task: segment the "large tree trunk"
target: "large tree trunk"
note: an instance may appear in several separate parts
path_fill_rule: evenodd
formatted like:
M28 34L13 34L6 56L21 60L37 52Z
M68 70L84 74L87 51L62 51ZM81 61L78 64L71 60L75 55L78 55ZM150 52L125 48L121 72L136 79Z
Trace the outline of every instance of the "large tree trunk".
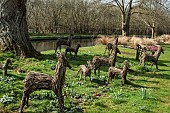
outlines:
M124 18L126 18L125 14L122 14L122 36L126 36L127 35L126 26L127 26L126 23L126 19Z
M40 53L36 51L33 47L29 38L28 32L28 28L26 18L26 4L27 0L1 0L0 3L0 13L1 11L0 18L0 37L1 45L3 45L5 51L6 50L10 50L14 52L17 56L24 57L34 57L40 54Z
M122 15L122 36L129 36L129 28L130 28L130 15L126 18L126 16L125 15ZM126 18L126 19L125 18Z
M125 5L120 6L119 5L120 9L122 9L123 7L124 10L121 10L121 11L122 15L122 36L129 36L129 35L130 21L132 13L131 14L132 8L132 1L134 0L130 0L128 4L129 4L127 9L124 9L125 8L123 6ZM124 2L121 3L124 4Z

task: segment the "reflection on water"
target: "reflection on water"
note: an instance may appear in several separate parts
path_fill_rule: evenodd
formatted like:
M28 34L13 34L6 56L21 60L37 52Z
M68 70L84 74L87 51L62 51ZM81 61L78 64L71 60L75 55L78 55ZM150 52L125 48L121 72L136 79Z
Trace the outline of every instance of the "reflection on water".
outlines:
M56 41L58 40L50 40L46 41L32 41L32 44L37 51L43 51L50 50L54 50L56 46ZM83 47L91 46L95 45L95 43L94 39L90 38L92 39L74 39L73 38L71 47L75 48L77 44L80 44L82 48ZM61 46L64 47L66 46Z

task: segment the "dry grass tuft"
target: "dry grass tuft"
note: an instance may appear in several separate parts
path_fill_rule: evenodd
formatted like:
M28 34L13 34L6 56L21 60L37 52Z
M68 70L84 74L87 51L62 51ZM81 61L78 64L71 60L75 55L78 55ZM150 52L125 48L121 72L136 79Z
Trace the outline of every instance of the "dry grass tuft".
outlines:
M108 42L109 38L105 36L101 35L97 37L96 42L97 44L102 43L100 44L106 45Z
M118 44L121 45L128 45L129 41L130 41L131 37L124 36L120 36L118 39Z
M157 42L160 43L166 44L170 44L170 35L166 34L165 34L163 35L162 35L156 38Z
M100 44L106 45L108 43L113 43L115 39L115 37L113 36L106 37L106 36L101 35L97 37L96 42L97 44L102 43Z
M130 40L130 42L131 42L133 46L137 46L138 44L142 44L142 40L143 42L142 38L133 36Z
M147 38L143 38L142 44L149 46L156 45L157 43L158 42L153 39Z
M126 45L135 47L136 46L139 44L142 44L148 46L157 45L159 43L170 44L170 35L163 35L159 37L158 37L155 39L148 38L144 38L133 36L134 37L120 36L118 39L118 44L121 45ZM115 39L115 36L110 36L108 37L101 35L96 39L96 42L97 44L102 43L100 44L106 45L108 43L113 43Z

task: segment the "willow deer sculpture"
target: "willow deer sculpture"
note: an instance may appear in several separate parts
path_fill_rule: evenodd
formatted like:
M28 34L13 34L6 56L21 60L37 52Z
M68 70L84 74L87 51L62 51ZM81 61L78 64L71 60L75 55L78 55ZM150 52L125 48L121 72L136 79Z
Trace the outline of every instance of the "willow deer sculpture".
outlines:
M71 47L71 45L73 34L71 34L68 38L68 40L66 40L59 38L56 43L55 53L57 52L58 46L59 48L61 53L61 45L65 45Z
M0 69L3 69L3 76L6 76L7 74L7 72L9 64L13 65L12 64L12 61L8 58L7 58L4 64L0 64Z
M80 44L77 44L76 48L68 47L65 49L65 54L66 56L69 51L70 53L71 56L71 52L74 52L75 56L77 56L78 51L81 46Z
M143 64L145 67L145 62L148 62L146 61L153 63L151 65L152 67L154 63L156 65L156 69L158 69L158 65L157 64L159 57L161 54L162 52L164 55L164 52L161 46L159 45L157 45L158 49L155 53L150 55L151 54L146 54L146 50L143 50L143 55L142 55L140 60L140 64Z
M86 81L86 77L89 76L91 82L92 78L91 80L91 70L93 69L93 65L92 61L87 61L87 66L83 65L80 65L78 71L77 76L80 72L80 79L78 80L81 80L82 76L83 73L84 75L84 81Z
M110 80L111 82L112 80L112 78L117 74L119 74L121 76L122 80L122 85L126 84L126 77L129 67L128 61L126 59L123 64L124 64L123 69L112 67L114 66L109 67L108 72L108 85Z
M93 66L94 72L95 76L96 74L96 70L98 70L98 76L100 76L100 67L103 66L115 66L117 55L117 53L121 54L121 53L117 46L118 40L118 39L117 37L113 44L114 45L113 48L113 52L112 52L110 57L108 58L96 56L94 56L92 62L93 60L94 68Z
M59 112L62 113L64 112L64 96L62 94L62 89L64 85L66 69L66 66L70 68L72 67L68 64L68 63L64 54L62 53L60 53L56 56L58 57L58 61L56 65L54 77L50 76L46 74L35 72L29 72L25 78L24 81L24 86L23 95L21 103L19 110L20 113L24 112L23 111L23 109L26 104L28 105L29 95L30 94L35 91L40 90L52 90L56 95L58 99L59 105Z

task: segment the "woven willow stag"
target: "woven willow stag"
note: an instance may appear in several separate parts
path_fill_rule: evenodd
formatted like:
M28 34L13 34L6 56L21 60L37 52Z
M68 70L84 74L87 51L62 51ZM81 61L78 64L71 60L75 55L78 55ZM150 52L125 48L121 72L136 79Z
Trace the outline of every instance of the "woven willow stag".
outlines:
M59 112L62 113L64 112L64 96L62 94L62 89L64 85L66 69L66 66L70 68L72 67L68 64L68 63L64 54L62 53L58 53L57 55L58 61L56 65L54 77L50 76L46 74L35 72L29 72L25 78L24 82L24 86L23 95L19 111L21 113L23 112L23 109L26 103L28 106L29 94L31 93L38 90L52 90L54 92L58 99L59 107Z

